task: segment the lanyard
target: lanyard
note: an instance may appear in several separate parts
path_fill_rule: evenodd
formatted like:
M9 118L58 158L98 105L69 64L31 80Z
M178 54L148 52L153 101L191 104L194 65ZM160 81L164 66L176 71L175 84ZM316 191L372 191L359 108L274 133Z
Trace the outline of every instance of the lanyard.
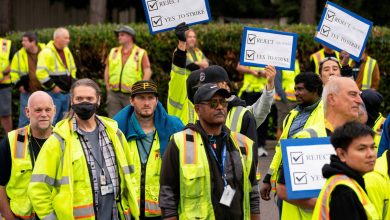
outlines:
M223 146L221 158L222 158L222 163L220 163L217 156L215 152L212 148L210 144L209 146L211 153L217 162L219 166L221 175L223 180L224 180L224 185L226 188L227 184L227 183L224 172L224 167L226 159L227 149L226 144L223 145Z

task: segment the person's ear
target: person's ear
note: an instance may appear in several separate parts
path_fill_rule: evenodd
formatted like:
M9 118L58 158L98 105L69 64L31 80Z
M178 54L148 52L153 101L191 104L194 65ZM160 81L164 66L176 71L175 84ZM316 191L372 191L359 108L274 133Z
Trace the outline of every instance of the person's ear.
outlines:
M345 163L346 161L347 153L344 149L340 148L336 148L336 153L338 157L339 157L341 161Z
M194 108L196 113L199 114L199 111L200 105L196 104L195 103Z
M129 100L130 105L133 106L134 106L133 101L134 98L132 97L130 97Z
M26 108L24 109L26 117L30 119L30 109L28 107L24 107Z

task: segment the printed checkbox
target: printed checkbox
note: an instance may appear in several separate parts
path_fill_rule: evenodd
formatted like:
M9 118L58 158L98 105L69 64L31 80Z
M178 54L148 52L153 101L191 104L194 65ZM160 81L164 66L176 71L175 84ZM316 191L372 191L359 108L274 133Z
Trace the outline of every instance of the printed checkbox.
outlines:
M163 25L162 22L162 17L160 16L154 16L156 17L151 17L152 26L154 27L158 27Z
M307 174L304 172L295 172L293 173L294 183L296 185L302 185L307 184Z
M157 0L150 0L152 1L147 1L147 3L149 11L153 11L158 10L158 4Z
M247 44L255 44L256 39L256 35L252 34L248 34L248 39L247 37L248 41Z
M332 11L328 10L326 15L325 18L327 20L331 22L332 22L335 17L335 13Z
M291 165L292 164L303 164L304 162L303 157L303 153L301 152L290 152Z
M324 25L321 27L320 34L326 37L328 37L330 31L331 31L330 27L329 27L325 25Z
M254 60L255 56L255 51L253 50L246 50L246 59L249 60Z

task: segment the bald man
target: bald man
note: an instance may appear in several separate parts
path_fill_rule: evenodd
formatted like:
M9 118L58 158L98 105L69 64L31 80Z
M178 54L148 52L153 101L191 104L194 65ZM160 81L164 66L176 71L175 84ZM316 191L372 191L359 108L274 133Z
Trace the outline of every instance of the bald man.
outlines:
M61 27L55 30L53 36L54 41L50 41L38 56L38 59L36 75L42 86L52 97L57 110L56 114L54 118L54 123L56 123L62 119L64 115L69 109L69 91L72 84L76 78L76 67L73 56L68 47L70 40L69 30Z
M0 212L5 219L19 219L17 218L27 219L31 218L34 214L31 203L27 196L27 191L35 161L42 146L46 140L51 135L52 129L52 120L56 112L56 108L50 95L42 91L33 92L29 99L25 112L30 121L30 125L9 132L7 137L2 140L0 144Z

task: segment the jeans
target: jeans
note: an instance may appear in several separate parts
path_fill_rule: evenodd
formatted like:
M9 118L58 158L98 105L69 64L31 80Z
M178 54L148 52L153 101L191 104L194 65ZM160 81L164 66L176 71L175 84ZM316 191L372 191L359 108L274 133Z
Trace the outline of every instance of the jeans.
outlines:
M27 107L29 96L30 98L31 93L27 92L23 92L21 93L20 94L20 106L19 115L18 128L24 127L25 126L29 124L29 117L28 119L25 113L25 108Z
M65 115L69 110L70 101L70 97L69 93L56 93L49 91L48 94L52 97L54 104L56 107L56 113L54 118L53 119L53 125L54 125L61 120L62 120Z

